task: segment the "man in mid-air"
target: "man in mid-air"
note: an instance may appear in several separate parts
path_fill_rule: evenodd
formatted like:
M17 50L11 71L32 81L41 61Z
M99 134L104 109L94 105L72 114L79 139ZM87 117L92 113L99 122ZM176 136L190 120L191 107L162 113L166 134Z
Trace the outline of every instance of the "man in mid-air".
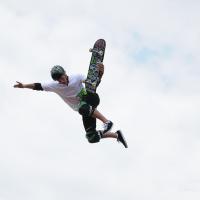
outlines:
M84 86L84 82L86 78L82 75L78 74L74 75L67 75L63 67L59 65L55 65L51 70L51 76L54 81L47 83L35 83L25 84L17 81L17 83L13 86L16 88L26 88L36 90L46 91L53 92L57 94L74 110L78 112L82 115L83 124L86 132L86 137L90 143L94 143L98 142L103 138L115 138L119 142L123 144L125 148L129 148L122 133L119 129L115 132L111 132L112 127L113 123L97 110L97 105L98 107L100 101L99 97L97 93L91 93L87 91ZM96 131L96 119L102 121L104 125L104 129ZM101 79L104 72L104 64L97 64L101 75L100 78Z

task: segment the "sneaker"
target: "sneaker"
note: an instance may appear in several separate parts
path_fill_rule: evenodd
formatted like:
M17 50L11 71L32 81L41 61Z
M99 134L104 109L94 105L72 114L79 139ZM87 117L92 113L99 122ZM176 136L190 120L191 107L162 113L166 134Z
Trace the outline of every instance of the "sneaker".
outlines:
M114 124L110 121L106 121L108 122L104 123L104 128L103 133L105 133L111 130L113 125Z
M119 130L116 132L118 135L117 141L122 143L123 144L125 148L129 148L128 147L127 143L121 131Z

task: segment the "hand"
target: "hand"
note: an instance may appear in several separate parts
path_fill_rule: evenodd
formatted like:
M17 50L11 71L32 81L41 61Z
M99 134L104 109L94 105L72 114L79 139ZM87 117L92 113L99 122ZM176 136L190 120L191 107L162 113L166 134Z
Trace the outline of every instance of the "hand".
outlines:
M14 88L24 88L23 84L21 82L15 81L18 83L14 85Z
M102 77L104 73L104 65L102 63L98 63L100 64L97 64L97 66L99 70L100 77Z

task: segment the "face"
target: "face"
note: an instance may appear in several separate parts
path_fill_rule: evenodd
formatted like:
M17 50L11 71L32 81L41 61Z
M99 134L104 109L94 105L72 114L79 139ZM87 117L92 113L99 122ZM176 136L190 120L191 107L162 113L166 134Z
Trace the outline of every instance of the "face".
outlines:
M58 80L59 84L64 84L68 85L69 82L68 77L66 74L62 75Z

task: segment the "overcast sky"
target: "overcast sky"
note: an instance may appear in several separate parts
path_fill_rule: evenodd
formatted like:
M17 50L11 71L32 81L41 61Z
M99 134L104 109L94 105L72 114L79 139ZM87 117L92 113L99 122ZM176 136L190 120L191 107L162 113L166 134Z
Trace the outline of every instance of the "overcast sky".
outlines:
M1 129L0 138L0 200L64 200L68 199L73 200L148 200L200 200L200 56L200 28L199 24L200 14L200 2L196 0L125 0L121 1L107 0L72 0L59 0L55 1L43 0L0 0L0 92ZM86 139L80 115L69 108L59 97L54 94L23 89L13 89L16 80L26 83L51 81L50 68L56 64L62 65L68 73L82 73L86 75L91 55L88 50L98 38L105 38L107 45L104 62L105 72L102 82L98 89L102 101L98 109L114 122L114 130L121 129L126 137L129 148L125 148L112 139L103 140L97 144L89 144ZM98 123L98 128L102 127L102 123Z

